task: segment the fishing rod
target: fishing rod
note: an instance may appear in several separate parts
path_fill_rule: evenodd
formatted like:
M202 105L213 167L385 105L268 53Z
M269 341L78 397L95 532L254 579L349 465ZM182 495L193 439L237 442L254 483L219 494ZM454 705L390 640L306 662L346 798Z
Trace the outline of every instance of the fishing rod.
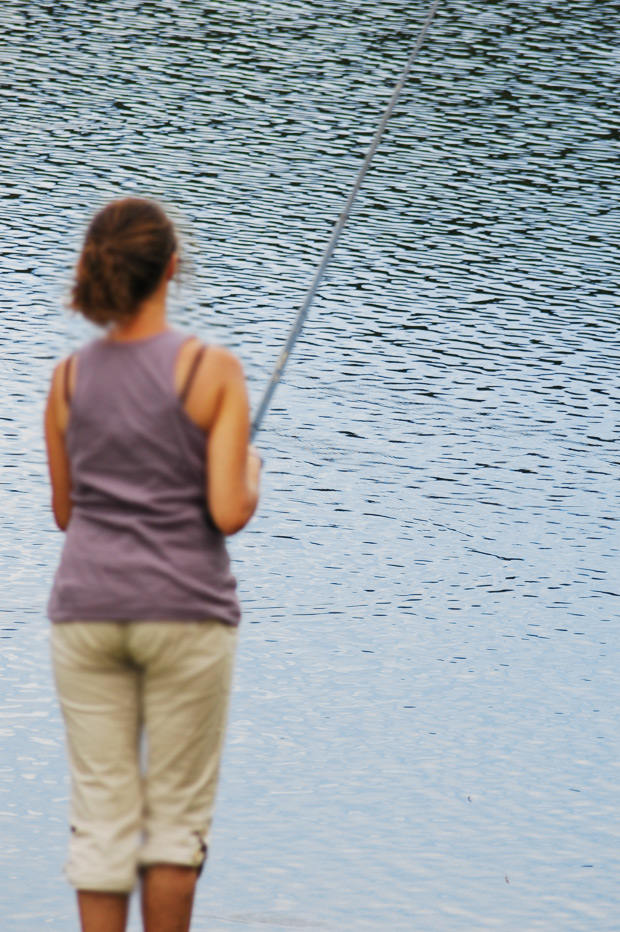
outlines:
M346 223L356 196L358 192L385 130L386 126L400 95L412 66L416 59L435 15L440 0L434 0L429 10L415 45L412 50L382 117L346 202L334 227L314 276L291 328L251 424L251 436L253 440L260 426L296 341L300 334L317 290Z

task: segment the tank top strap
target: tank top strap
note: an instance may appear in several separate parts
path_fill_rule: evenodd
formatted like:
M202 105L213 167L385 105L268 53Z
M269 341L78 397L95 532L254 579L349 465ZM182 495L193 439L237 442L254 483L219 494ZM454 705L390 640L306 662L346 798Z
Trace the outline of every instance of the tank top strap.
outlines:
M185 381L179 394L179 399L182 405L184 404L190 392L199 367L207 348L205 345L200 345L195 353L189 370L186 377Z

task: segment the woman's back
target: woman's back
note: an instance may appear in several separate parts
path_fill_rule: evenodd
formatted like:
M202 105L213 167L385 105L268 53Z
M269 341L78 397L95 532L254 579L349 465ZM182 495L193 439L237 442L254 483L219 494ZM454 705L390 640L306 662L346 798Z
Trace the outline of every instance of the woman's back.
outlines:
M223 536L208 518L205 496L205 432L187 416L175 388L175 363L187 336L170 329L145 339L121 341L102 339L90 343L78 353L66 437L72 487L72 513L62 558L50 600L49 612L53 621L84 620L197 620L211 618L235 625L239 620L239 609Z

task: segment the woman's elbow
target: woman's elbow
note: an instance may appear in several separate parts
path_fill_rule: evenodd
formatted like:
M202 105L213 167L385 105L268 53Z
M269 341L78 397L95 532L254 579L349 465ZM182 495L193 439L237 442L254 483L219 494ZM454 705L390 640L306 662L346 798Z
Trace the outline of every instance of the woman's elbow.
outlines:
M71 503L59 502L56 499L52 499L52 509L56 525L63 533L67 529L71 515Z
M221 533L227 536L233 535L243 529L250 521L256 509L258 502L258 495L250 497L247 501L235 508L231 508L230 505L224 508L215 506L211 510L211 517L215 525Z
M228 536L234 535L245 527L249 520L249 519L241 521L242 520L220 519L218 520L214 519L214 522L217 528L223 535Z

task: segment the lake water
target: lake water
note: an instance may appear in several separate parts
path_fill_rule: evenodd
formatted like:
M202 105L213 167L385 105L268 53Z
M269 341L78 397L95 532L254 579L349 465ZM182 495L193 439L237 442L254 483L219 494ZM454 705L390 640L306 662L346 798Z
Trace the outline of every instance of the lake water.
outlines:
M617 3L445 0L392 120L258 441L266 458L263 504L249 528L231 542L245 613L212 851L195 910L195 931L318 929L330 932L618 932L620 915L618 666L620 609L618 256L620 47ZM66 844L68 780L60 718L50 678L45 604L61 541L50 516L41 429L42 408L52 365L92 333L61 309L84 224L95 208L121 193L155 196L171 207L185 235L185 273L174 302L174 323L236 349L244 361L256 403L428 7L414 0L267 0L33 3L8 0L0 10L2 371L0 537L3 589L0 656L0 927L10 932L77 929L73 898L61 875Z

